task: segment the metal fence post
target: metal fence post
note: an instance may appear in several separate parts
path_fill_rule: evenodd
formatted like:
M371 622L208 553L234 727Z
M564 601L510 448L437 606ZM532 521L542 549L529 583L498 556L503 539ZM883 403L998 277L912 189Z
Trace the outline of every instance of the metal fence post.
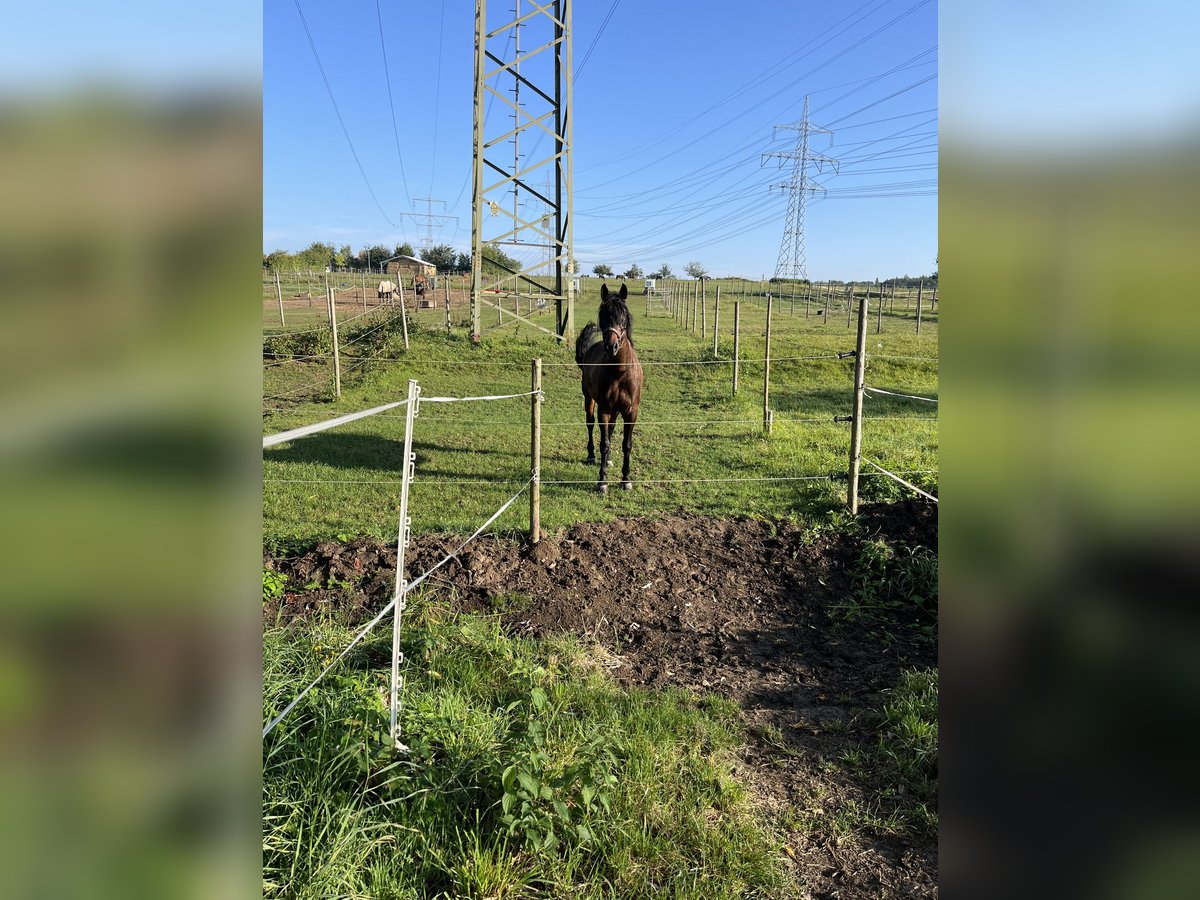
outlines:
M530 509L530 542L536 545L540 539L540 471L541 449L541 391L542 377L541 368L542 362L541 358L536 358L532 361L531 396L531 470Z
M405 430L397 549L397 570L393 617L393 636L390 699L390 737L394 748L404 749L399 740L398 713L401 681L399 672L402 655L400 649L400 631L402 614L406 605L407 583L404 573L405 561L405 551L409 541L411 521L408 514L409 490L415 464L415 458L412 452L413 426L420 389L418 381L410 379L408 383L408 395Z
M763 391L763 425L764 431L768 436L771 434L772 418L769 405L770 357L770 351L773 298L771 292L766 293L766 318Z

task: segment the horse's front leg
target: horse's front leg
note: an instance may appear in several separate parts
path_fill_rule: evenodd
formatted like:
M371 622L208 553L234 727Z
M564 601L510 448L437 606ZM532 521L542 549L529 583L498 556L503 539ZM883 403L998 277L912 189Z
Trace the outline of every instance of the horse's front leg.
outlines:
M600 493L607 493L607 475L610 458L613 414L607 410L601 409L599 413L600 447L600 464L597 489Z
M636 419L631 420L627 418L624 422L623 445L623 463L621 483L622 490L632 490L632 485L630 478L630 466L631 454L633 443L633 436Z
M584 404L588 436L586 464L595 464L596 460L593 436L593 431L595 420L595 401L584 392Z

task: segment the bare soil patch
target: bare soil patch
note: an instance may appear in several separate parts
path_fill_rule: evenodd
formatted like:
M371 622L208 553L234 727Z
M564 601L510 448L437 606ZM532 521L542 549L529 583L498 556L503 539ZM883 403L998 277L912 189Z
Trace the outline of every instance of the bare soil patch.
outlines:
M877 788L843 766L842 753L874 738L860 718L907 669L936 665L936 649L896 612L885 629L846 622L837 612L853 591L852 572L864 539L881 538L898 548L937 547L936 508L920 500L867 508L859 532L807 532L793 524L684 515L577 525L532 547L494 538L477 539L434 577L451 590L459 609L497 614L511 632L535 636L570 631L600 646L614 679L644 687L674 686L723 694L741 707L753 739L735 775L755 788L765 813L792 824L782 851L813 897L937 896L937 835L898 836L836 827L837 810L869 807ZM275 622L337 609L362 622L392 596L396 550L365 539L346 544L324 543L302 556L264 562L289 577L289 587L334 581L359 585L356 590L300 590L264 606L264 620ZM410 574L425 571L460 543L461 537L422 536L410 547Z

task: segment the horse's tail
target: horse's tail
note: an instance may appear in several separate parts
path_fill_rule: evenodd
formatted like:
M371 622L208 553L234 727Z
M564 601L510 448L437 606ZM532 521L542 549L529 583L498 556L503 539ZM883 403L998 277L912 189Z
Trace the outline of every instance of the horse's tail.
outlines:
M576 343L575 354L577 364L582 366L585 352L595 336L599 333L599 328L595 323L589 322L585 326L581 332Z

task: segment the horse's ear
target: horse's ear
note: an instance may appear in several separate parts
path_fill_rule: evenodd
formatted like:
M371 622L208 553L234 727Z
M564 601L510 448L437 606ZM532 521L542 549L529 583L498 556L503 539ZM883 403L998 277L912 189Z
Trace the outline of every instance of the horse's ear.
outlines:
M623 282L620 289L619 295L620 299L624 300L628 297L627 285Z
M608 289L606 284L602 284L601 291L601 298L602 302L607 302L608 298Z

